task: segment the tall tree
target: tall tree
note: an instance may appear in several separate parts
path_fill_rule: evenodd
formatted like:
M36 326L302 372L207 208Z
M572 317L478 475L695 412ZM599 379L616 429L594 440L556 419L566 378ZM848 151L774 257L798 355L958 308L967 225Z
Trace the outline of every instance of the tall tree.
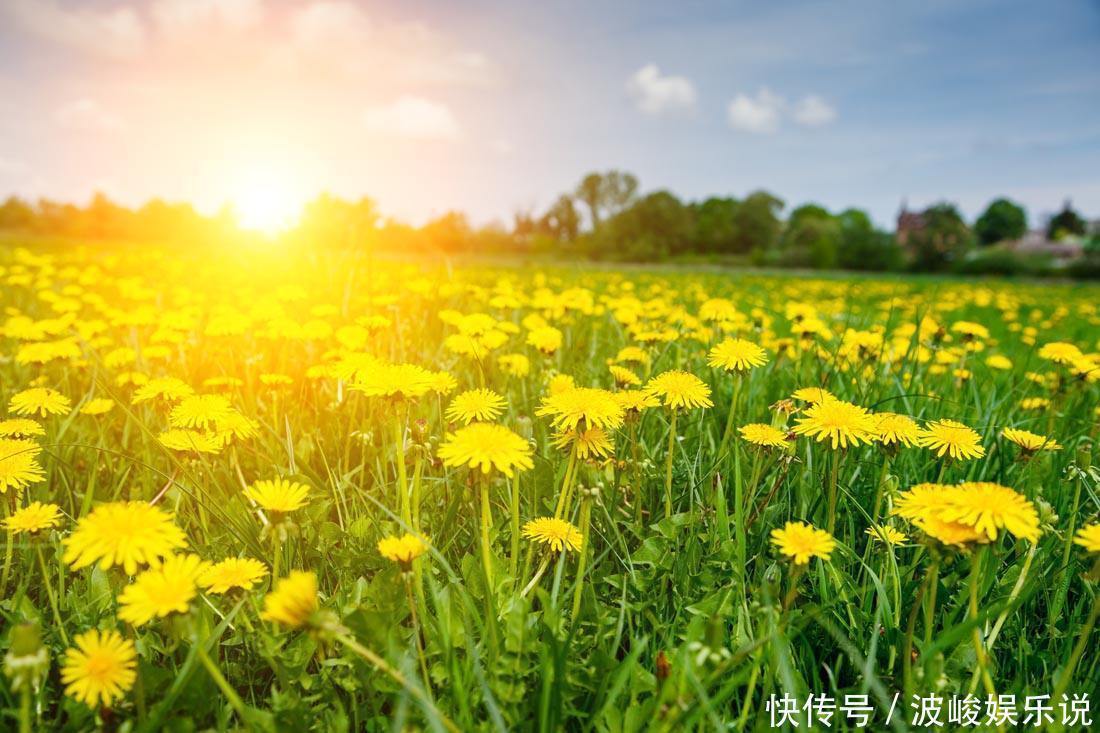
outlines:
M1064 205L1062 211L1051 218L1048 224L1047 231L1048 238L1054 240L1060 239L1070 235L1083 236L1086 232L1086 221L1071 207L1071 202L1067 200Z
M900 251L891 235L877 229L867 213L858 209L850 208L840 213L836 218L840 226L840 238L837 263L843 269L876 271L896 269L900 264Z
M985 245L991 245L1002 241L1019 239L1025 234L1027 227L1027 218L1025 210L1018 204L1006 198L998 198L991 202L975 222L974 230L980 244Z
M578 200L585 204L588 209L592 232L598 230L606 217L612 216L625 208L635 197L638 187L638 180L633 174L612 170L602 174L593 172L586 175L578 185L575 195Z
M691 243L694 227L692 211L674 195L667 191L656 191L641 198L606 221L604 227L595 236L595 254L630 260L651 260L688 252Z
M823 207L813 204L806 204L792 211L782 237L786 258L789 264L795 264L824 269L835 268L837 264L841 227L834 217Z
M722 254L734 252L736 231L735 216L739 203L735 198L712 197L692 205L695 221L693 239L697 250L704 253L718 253Z
M774 249L778 245L782 226L778 215L782 211L784 204L782 200L765 191L756 191L747 196L737 208L733 218L734 235L732 240L733 250L738 253L747 253L755 249L766 250Z
M919 271L934 271L943 269L950 263L959 259L973 244L973 236L955 205L946 202L942 202L923 211L923 227L913 232L908 243L912 257L912 266Z
M572 197L562 194L539 220L539 228L559 241L571 242L577 239L580 229L580 216L577 210Z

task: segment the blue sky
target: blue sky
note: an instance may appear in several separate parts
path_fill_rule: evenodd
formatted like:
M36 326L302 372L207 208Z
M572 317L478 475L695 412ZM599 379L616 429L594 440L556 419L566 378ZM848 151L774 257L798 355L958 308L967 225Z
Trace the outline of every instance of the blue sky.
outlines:
M8 101L0 118L0 192L83 200L96 188L130 204L155 196L194 201L206 210L272 186L276 197L295 202L325 189L347 196L370 195L386 213L418 222L449 209L466 210L476 222L508 218L516 210L540 210L589 170L617 168L635 172L646 190L667 188L688 199L769 189L792 205L813 200L835 209L858 205L889 225L903 197L916 207L947 198L973 217L994 196L1006 194L1024 203L1035 223L1069 197L1090 216L1100 217L1100 4L1093 2L592 2L350 2L346 0L0 0L0 97Z

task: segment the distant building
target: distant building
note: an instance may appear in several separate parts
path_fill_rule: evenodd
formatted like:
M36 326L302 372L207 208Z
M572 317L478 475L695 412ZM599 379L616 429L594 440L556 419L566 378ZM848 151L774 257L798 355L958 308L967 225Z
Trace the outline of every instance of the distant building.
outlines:
M1003 243L1005 248L1022 255L1037 255L1049 257L1057 263L1065 264L1083 255L1084 243L1081 237L1067 237L1057 241L1048 239L1045 230L1031 230L1020 239Z
M907 210L907 202L903 199L897 218L895 237L897 243L899 247L906 248L911 235L921 231L926 227L926 220L923 212L915 212Z

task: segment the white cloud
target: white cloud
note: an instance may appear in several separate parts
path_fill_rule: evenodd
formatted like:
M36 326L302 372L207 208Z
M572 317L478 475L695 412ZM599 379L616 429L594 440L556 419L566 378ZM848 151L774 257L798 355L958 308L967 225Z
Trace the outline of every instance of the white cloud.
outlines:
M637 106L644 113L654 115L692 109L696 102L696 92L693 84L687 77L671 75L662 75L656 64L647 64L631 76L627 83L627 90Z
M781 116L787 106L785 100L765 87L760 89L755 97L745 94L738 94L729 104L727 110L727 121L732 128L756 134L771 134L777 131Z
M834 121L837 116L836 110L818 95L807 95L794 106L793 117L796 123L808 127L817 127L826 125Z
M405 95L391 103L368 108L364 113L364 122L369 130L383 135L418 140L437 140L450 141L459 138L461 133L459 125L454 115L446 105L421 97Z
M262 21L264 13L263 0L155 0L150 9L150 14L157 25L164 32L173 33L211 26L219 26L231 29L244 29L253 27Z
M68 129L90 131L88 130L113 132L123 129L125 125L122 119L93 100L85 98L68 103L57 110L55 114L55 119L59 125Z
M118 58L128 58L138 55L145 47L146 39L145 29L136 11L129 7L101 8L86 8L66 7L55 0L8 0L3 5L11 16L29 32L56 43L99 55Z
M365 44L372 29L372 25L364 12L353 3L338 1L311 3L292 17L290 27L293 41L302 46L312 50L344 51Z

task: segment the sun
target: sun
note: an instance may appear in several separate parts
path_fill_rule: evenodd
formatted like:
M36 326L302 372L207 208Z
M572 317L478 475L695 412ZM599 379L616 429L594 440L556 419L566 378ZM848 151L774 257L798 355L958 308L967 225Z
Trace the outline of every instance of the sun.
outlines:
M292 227L300 217L305 198L291 181L291 177L274 172L255 171L244 177L234 188L231 201L238 227L271 236L275 235Z

